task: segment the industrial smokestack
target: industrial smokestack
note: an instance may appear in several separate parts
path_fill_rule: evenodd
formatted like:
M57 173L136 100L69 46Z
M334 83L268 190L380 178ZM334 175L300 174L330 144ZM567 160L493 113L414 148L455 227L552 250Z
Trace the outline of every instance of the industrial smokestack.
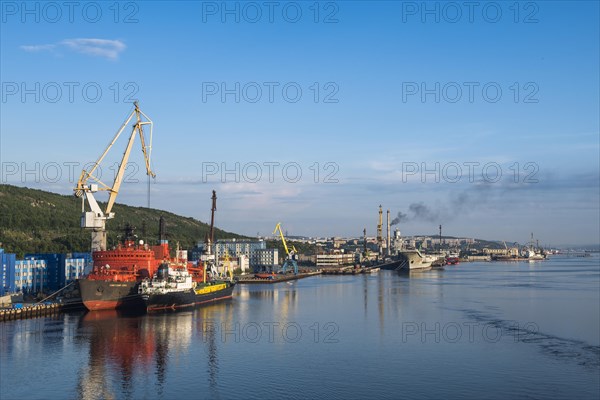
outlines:
M391 226L390 215L390 211L388 208L387 213L387 241L386 252L389 257L391 254L391 250L390 252L391 246Z

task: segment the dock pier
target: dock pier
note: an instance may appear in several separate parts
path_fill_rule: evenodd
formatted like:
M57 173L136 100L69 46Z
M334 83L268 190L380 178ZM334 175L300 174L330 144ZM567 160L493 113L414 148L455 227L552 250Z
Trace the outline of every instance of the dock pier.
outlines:
M238 284L270 284L287 281L301 279L321 274L322 273L321 269L313 272L301 272L297 274L280 274L280 276L276 274L271 278L259 278L253 275L244 277L244 276L239 277L237 281Z
M8 321L12 320L32 318L52 315L61 312L62 306L58 304L37 304L30 306L25 306L21 308L1 309L0 312L0 321Z

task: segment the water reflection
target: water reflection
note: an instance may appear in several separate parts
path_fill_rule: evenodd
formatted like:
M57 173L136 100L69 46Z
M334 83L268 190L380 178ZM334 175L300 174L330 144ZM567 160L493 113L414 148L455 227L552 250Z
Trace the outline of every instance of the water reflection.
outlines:
M155 373L157 380L155 386L158 394L162 395L164 390L166 379L166 366L171 358L177 359L188 352L192 342L193 330L193 313L188 311L179 313L151 315L145 318L142 325L144 330L153 330L155 334L155 353L154 357L155 365Z
M380 338L384 338L387 330L402 318L413 318L412 315L402 315L408 304L418 303L421 317L425 317L429 312L432 303L438 303L443 297L444 286L440 284L443 277L443 271L434 270L399 274L392 271L382 271L375 275L362 275L355 279L361 279L360 285L362 293L360 306L363 310L364 324L377 324ZM344 284L340 283L343 289Z
M134 362L138 361L147 365L151 363L154 347L153 332L144 332L141 328L140 318L119 316L116 311L101 311L87 313L80 319L79 330L89 333L89 351L88 366L82 365L79 374L78 394L81 399L114 398L116 389L111 387L110 376L110 369L118 369L121 377L121 392L125 393L128 398L131 392L130 380L134 371Z
M114 398L115 392L124 394L126 398L131 398L134 390L132 379L137 376L147 376L154 366L156 381L156 392L162 395L166 379L166 370L170 358L187 352L192 340L192 313L183 313L143 317L135 314L125 314L112 311L87 312L80 320L78 330L87 334L89 346L88 365L82 365L79 372L78 393L81 399ZM116 388L111 385L113 376L120 376L120 388Z
M377 287L378 289L377 293L378 305L379 326L380 330L380 337L383 337L384 333L385 322L384 307L385 307L384 302L384 282L382 278L378 275L377 283L378 283Z
M299 291L297 290L295 282L281 282L283 283L269 284L245 285L239 285L236 295L243 307L251 307L254 301L260 301L263 308L265 303L272 305L277 311L278 317L282 323L288 321L291 315L296 312L299 299Z
M220 370L219 363L219 354L218 343L221 338L220 334L222 326L231 326L233 323L233 312L234 308L232 302L228 301L210 306L201 308L195 311L194 316L196 323L196 336L201 336L205 351L207 364L206 369L209 389L211 394L210 398L219 398L219 374Z

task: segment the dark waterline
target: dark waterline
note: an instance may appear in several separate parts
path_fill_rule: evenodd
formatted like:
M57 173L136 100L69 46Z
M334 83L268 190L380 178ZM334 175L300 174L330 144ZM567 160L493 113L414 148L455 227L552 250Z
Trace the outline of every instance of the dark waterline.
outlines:
M600 268L598 256L583 258L556 256L548 261L532 263L467 263L409 276L386 271L364 276L320 276L274 285L238 286L232 300L188 312L157 315L129 315L113 312L75 313L46 318L0 323L0 399L63 399L216 398L227 399L316 398L351 399L380 398L600 398Z

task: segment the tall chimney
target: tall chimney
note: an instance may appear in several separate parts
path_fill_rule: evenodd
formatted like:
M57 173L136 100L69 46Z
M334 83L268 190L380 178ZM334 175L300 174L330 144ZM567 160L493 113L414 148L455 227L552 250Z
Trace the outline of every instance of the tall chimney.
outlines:
M388 256L392 255L391 254L391 234L390 211L388 208L387 213L387 244L386 251Z
M168 243L167 239L165 222L163 216L161 215L159 219L159 244L163 244Z

